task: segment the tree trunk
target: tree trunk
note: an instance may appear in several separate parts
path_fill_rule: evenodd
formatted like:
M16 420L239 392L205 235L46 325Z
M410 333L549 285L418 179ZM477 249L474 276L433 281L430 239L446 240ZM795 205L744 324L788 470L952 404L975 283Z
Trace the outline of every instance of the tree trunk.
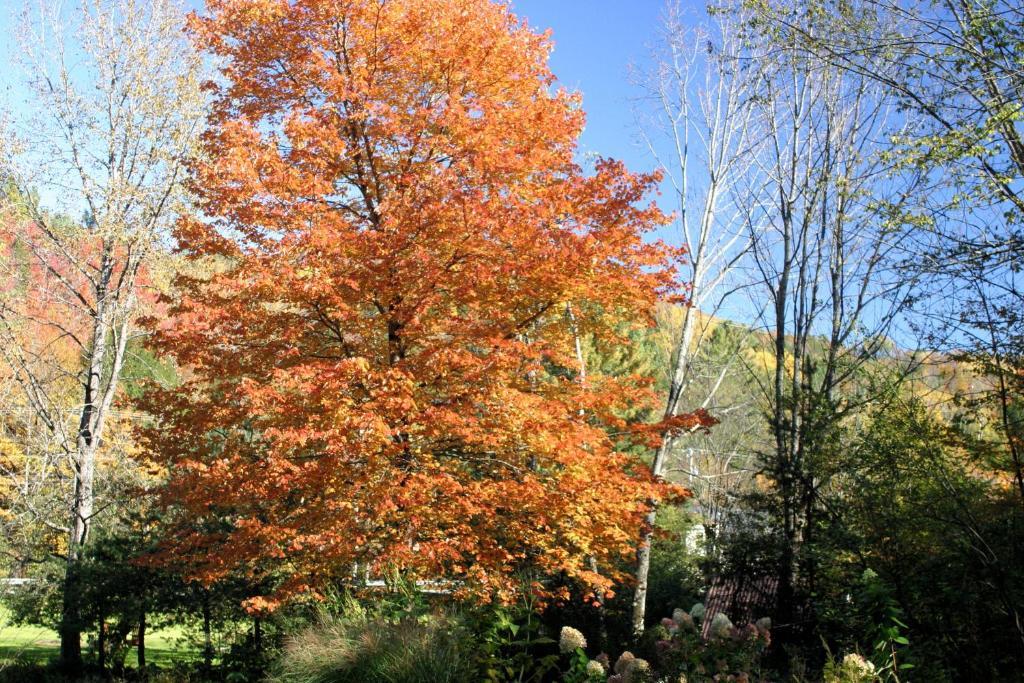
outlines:
M66 567L63 588L62 616L59 628L60 633L61 649L60 660L62 669L70 676L75 677L80 673L82 666L81 643L81 630L79 606L80 579L78 562L69 560Z
M635 575L635 589L632 610L632 632L635 639L639 639L645 629L646 601L651 554L651 547L656 519L656 511L653 507L645 519L645 526L637 552L637 567ZM663 419L671 418L677 414L681 397L686 384L696 319L695 309L689 305L685 311L679 338L677 342L675 362ZM656 477L660 477L664 470L666 460L672 445L672 440L669 434L664 434L651 467L652 474Z
M85 436L80 435L77 462L77 474L63 590L62 615L60 628L61 640L61 657L64 667L72 671L78 671L81 667L81 649L80 596L81 588L80 567L90 528L94 502L94 481L95 447L87 442Z
M137 643L137 662L140 673L144 671L146 664L145 638L146 632L146 612L144 608L140 610Z
M645 525L637 552L637 567L635 577L635 586L632 610L632 632L635 639L639 639L645 629L646 603L654 527L656 520L656 511L653 507L645 519ZM671 442L667 435L663 439L652 465L652 473L656 476L660 476L664 468L664 462L671 447ZM666 416L673 414L675 408L670 397L670 408L672 412L666 411Z
M99 616L97 644L98 665L101 672L106 672L106 644L107 638L106 617L105 613L101 610Z
M76 462L77 472L67 555L63 588L62 613L60 628L61 652L60 658L64 669L74 675L82 669L81 638L82 627L80 610L81 592L81 563L93 511L93 492L95 449L87 442L85 437L79 434Z
M74 496L70 513L70 529L65 576L61 627L61 660L66 670L77 671L81 669L80 579L79 570L93 517L95 459L102 423L104 403L108 397L103 396L102 383L110 327L106 318L108 312L101 306L96 312L92 332L92 346L88 366L88 375L84 383L84 393L76 440ZM108 259L104 257L102 282L97 288L97 298L101 302L105 296L111 266ZM115 357L115 378L119 368Z
M635 586L632 610L632 631L634 638L638 640L645 628L646 605L653 534L653 529L656 519L656 513L653 509L645 518L645 527L637 553L637 568L635 578Z
M203 655L205 668L209 670L212 666L213 652L211 618L211 613L209 599L209 593L204 590L203 605L203 623L204 645Z
M80 579L78 570L88 540L94 509L95 461L105 422L106 415L114 399L127 343L127 321L118 327L112 324L112 310L106 303L114 267L112 242L105 241L100 271L95 293L98 304L93 317L91 347L88 359L88 374L83 384L84 392L75 445L75 479L74 496L70 512L70 527L61 624L61 660L67 670L76 671L81 669ZM104 373L110 374L104 382ZM116 340L111 344L111 334Z

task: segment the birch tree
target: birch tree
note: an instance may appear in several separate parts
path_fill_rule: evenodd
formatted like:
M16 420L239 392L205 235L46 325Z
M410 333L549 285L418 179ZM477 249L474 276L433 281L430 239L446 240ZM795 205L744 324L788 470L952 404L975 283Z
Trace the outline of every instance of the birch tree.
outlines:
M184 163L195 140L203 97L199 88L200 60L183 39L184 10L172 0L84 0L71 8L44 1L25 9L20 38L22 65L30 98L25 116L12 112L12 130L22 153L14 159L13 177L22 190L20 229L4 237L16 257L4 260L5 277L21 284L0 299L0 350L36 419L54 435L72 473L63 529L67 536L60 635L62 662L72 670L81 666L80 561L96 517L103 511L96 504L96 465L115 407L129 344L139 333L140 304L158 281L165 229L181 209L184 198ZM70 378L79 396L70 411L53 392ZM45 339L72 344L78 361L65 365ZM42 335L22 335L27 325L43 330Z
M683 275L690 289L672 355L669 386L663 417L669 419L678 414L694 378L694 361L710 330L709 322L737 291L736 268L751 244L742 209L743 196L758 182L756 162L761 139L752 99L754 83L738 28L742 17L725 14L716 16L711 27L688 27L681 4L669 4L653 71L640 80L644 95L638 113L642 140L668 180L677 215L680 240L688 256ZM643 633L652 536L657 512L651 511L637 554L636 584L632 612L633 634ZM662 477L679 434L666 431L651 465L653 475ZM702 408L707 408L732 364L726 363L699 401Z

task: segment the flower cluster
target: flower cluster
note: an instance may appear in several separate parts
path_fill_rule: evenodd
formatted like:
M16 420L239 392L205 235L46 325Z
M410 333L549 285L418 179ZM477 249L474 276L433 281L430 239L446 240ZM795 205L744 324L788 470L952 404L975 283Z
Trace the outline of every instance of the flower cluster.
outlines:
M710 613L702 603L697 603L688 611L678 608L672 611L672 617L663 620L647 634L653 639L656 667L659 675L670 681L708 680L735 683L753 683L752 672L757 671L760 655L770 642L771 621L766 617L737 627L726 614L720 612ZM704 629L704 621L710 619Z
M874 665L858 654L850 653L845 656L842 664L843 668L867 676L872 676L876 673Z
M567 626L563 626L560 632L559 643L559 649L562 654L568 654L580 649L585 649L587 645L586 637L577 629Z
M710 632L711 637L715 638L724 639L728 637L735 628L726 614L720 612L715 614L711 621Z
M879 680L878 672L873 663L867 660L857 653L851 653L844 656L840 664L831 659L826 666L824 676L825 683L874 683Z
M563 626L559 634L558 647L568 666L563 672L562 683L604 683L608 666L608 655L600 655L591 661L585 652L587 641L584 635L578 630L569 626Z
M636 657L629 651L625 651L620 656L616 662L614 669L615 674L608 678L608 683L640 683L650 679L652 672L650 664L647 660Z
M650 661L625 650L612 665L609 656L603 653L591 660L585 655L586 640L581 632L571 627L562 627L558 646L564 656L568 656L571 663L562 680L571 683L648 683L655 680L682 683L693 681L713 681L717 683L752 683L762 680L758 674L760 655L770 642L771 621L767 617L737 627L725 613L710 613L703 604L697 603L689 611L679 608L646 633L641 645L644 652L653 651L654 655ZM703 630L704 619L711 619Z

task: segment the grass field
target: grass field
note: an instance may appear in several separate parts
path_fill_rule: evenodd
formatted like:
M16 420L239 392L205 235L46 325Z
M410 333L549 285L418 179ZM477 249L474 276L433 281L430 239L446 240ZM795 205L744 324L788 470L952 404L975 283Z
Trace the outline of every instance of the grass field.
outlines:
M59 650L58 634L50 629L34 626L15 625L11 623L9 612L0 607L0 663L19 660L41 663L57 657ZM164 667L176 662L187 661L198 657L198 653L185 640L183 631L179 626L152 631L146 638L146 663ZM130 667L134 666L137 660L136 651L133 647L126 657L126 664ZM82 647L86 646L84 637Z

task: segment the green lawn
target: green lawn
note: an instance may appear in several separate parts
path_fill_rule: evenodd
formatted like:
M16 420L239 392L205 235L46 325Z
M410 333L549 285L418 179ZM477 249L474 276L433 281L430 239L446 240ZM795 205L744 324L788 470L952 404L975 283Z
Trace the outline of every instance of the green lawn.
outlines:
M57 632L41 627L15 625L10 622L10 614L4 609L0 607L0 663L16 660L40 662L55 658L59 651L59 642ZM165 667L176 662L187 661L198 657L198 653L185 642L183 629L179 627L171 627L154 631L146 635L146 647L147 663ZM137 660L136 651L133 647L126 657L126 665L134 666ZM87 645L83 636L83 648Z
M48 629L30 626L17 626L11 624L6 610L0 610L0 661L8 661L17 659L39 661L46 660L57 653L59 644L56 633Z

